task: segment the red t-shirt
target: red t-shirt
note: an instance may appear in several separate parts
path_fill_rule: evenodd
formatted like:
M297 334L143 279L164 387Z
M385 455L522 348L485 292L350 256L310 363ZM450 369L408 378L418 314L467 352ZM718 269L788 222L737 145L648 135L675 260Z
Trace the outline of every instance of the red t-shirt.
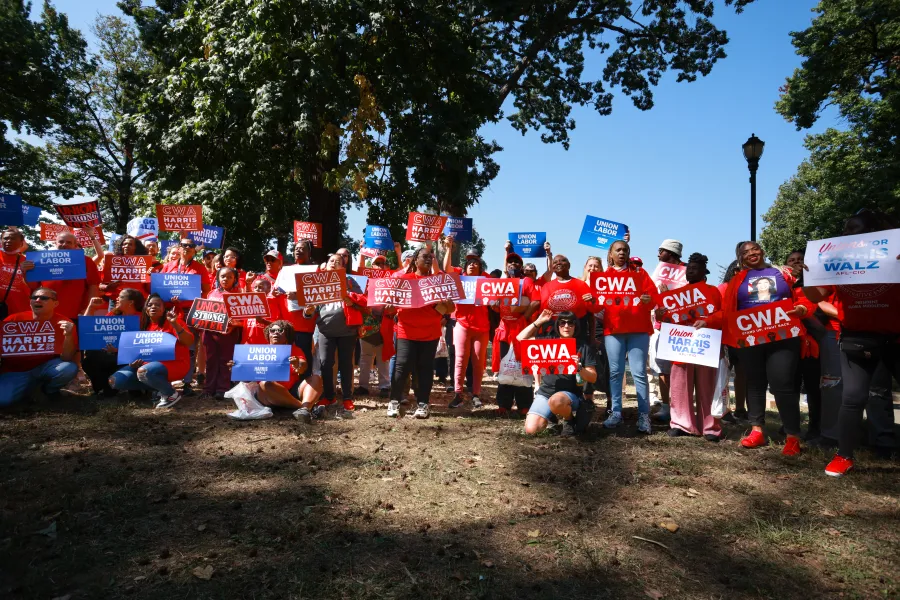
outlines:
M833 288L842 328L849 331L861 331L885 333L900 335L900 284L835 285Z
M289 381L277 382L289 390L292 389L299 379L300 375L292 368L290 370L290 377ZM291 344L291 357L299 357L301 360L306 361L305 355L301 349L295 345ZM301 369L302 372L305 369Z
M42 365L53 358L59 357L63 347L64 335L59 325L60 321L73 322L55 311L48 319L35 319L32 310L10 314L2 323L14 322L35 321L43 325L35 325L34 334L12 335L1 325L0 337L2 337L2 364L0 364L0 372L26 372ZM76 330L74 341L76 349L78 343ZM45 349L49 350L52 344L52 350L41 354Z
M279 295L277 299L279 313L282 318L290 322L296 332L313 333L316 327L317 315L315 312L310 318L305 317L303 309L296 311L289 310L289 301L286 295Z
M56 312L65 316L71 320L75 321L78 315L82 313L90 299L85 297L85 292L89 286L100 285L100 274L94 262L85 255L86 278L77 280L53 281L42 281L40 285L56 291L59 302Z
M171 261L165 264L161 273L168 273L191 274L200 275L201 279L201 286L208 286L212 284L212 279L209 272L203 264L193 259L188 265L182 265L180 261ZM176 303L181 309L187 311L191 306L194 300L181 300Z
M0 301L5 300L8 307L8 314L12 314L26 311L30 313L30 301L31 289L24 279L22 264L26 261L25 256L17 253L10 253L0 250ZM7 296L6 291L15 270L15 278ZM16 270L16 260L19 256L18 267Z
M588 311L596 313L598 309L594 303L589 304L582 298L586 294L591 294L590 288L584 281L573 278L563 283L556 279L542 285L540 290L541 298L541 310L549 309L553 312L555 318L560 312L571 311L580 319L584 317Z
M428 341L438 339L441 335L441 325L442 315L435 310L434 304L417 308L397 308L397 324L396 331L398 339L406 339L414 341ZM400 278L413 279L418 279L422 277L414 273L400 275Z
M500 323L495 333L495 339L498 341L505 341L509 342L515 339L519 332L527 326L528 322L525 318L523 313L516 313L512 312L515 307L504 305L499 306L499 313L501 318ZM541 293L539 289L530 278L523 278L522 293L522 301L524 305L526 301L535 302L541 302Z
M627 271L634 277L636 285L636 297L646 294L651 297L650 303L646 304L642 302L626 304L621 302L617 303L616 299L608 298L602 307L604 311L604 335L611 335L633 333L645 333L652 334L651 312L659 303L659 293L655 283L644 269ZM613 274L626 272L610 267L604 272Z
M244 320L241 344L267 344L268 342L263 332L268 325L255 318ZM267 296L267 301L270 311L270 318L266 319L271 323L284 318L281 313L281 303L277 297Z
M182 379L187 373L189 369L190 357L190 352L189 347L177 341L178 335L175 329L167 319L164 319L163 324L159 325L152 323L147 327L146 331L158 331L168 333L172 335L176 338L175 351L175 359L171 361L160 361L167 369L169 381L174 381ZM179 314L177 320L183 330L187 327Z
M490 324L488 314L488 307L463 304L457 304L453 316L456 320L458 325L476 332L489 332L490 328ZM462 276L464 271L458 267L452 267L451 272ZM489 275L481 275L484 277L489 277Z

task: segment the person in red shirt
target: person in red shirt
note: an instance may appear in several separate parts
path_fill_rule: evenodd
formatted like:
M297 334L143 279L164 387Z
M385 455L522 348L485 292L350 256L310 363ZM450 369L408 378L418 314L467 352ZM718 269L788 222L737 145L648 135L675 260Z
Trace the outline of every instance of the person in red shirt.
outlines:
M454 409L459 408L464 402L466 370L472 357L472 408L481 408L483 404L480 398L483 374L485 370L490 327L487 306L477 306L469 304L457 304L454 316L456 324L453 328L453 344L455 351L454 380L455 396L447 408ZM465 270L452 266L451 261L455 242L453 236L448 236L445 240L444 267L445 272L474 277L484 276L481 255L472 249L465 257Z
M415 394L418 406L414 414L416 418L429 418L429 400L433 379L433 364L439 338L441 334L441 317L453 311L455 306L452 301L447 300L416 308L398 308L396 329L397 339L395 367L392 376L390 399L386 416L393 417L400 416L400 407L408 401L405 397L405 384L410 373L414 371L417 375L417 384ZM406 273L400 276L405 279L419 279L432 274L434 256L430 249L424 247L415 250Z
M234 347L241 339L243 322L229 322L225 332L202 331L202 340L205 357L206 374L205 375L203 397L210 399L224 400L224 394L232 387L228 365L234 354ZM228 267L222 267L216 274L214 287L206 297L215 300L224 300L224 293L234 293L243 291L238 282L236 270Z
M303 312L305 307L298 304L296 291L285 293L276 286L272 278L273 294L278 296L280 303L280 310L283 318L291 323L295 336L293 343L301 349L306 357L313 357L313 336L317 320L304 317ZM293 247L294 266L315 267L311 255L313 245L311 240L299 240ZM280 262L281 254L276 251L270 251L266 256L266 272L270 274L274 272L276 278L282 267ZM312 360L307 360L305 370L301 374L301 380L312 373Z
M83 350L82 368L91 384L95 395L107 397L115 396L118 392L110 387L109 382L110 375L118 370L117 357L117 348L109 344L105 350ZM84 311L84 316L91 316L97 314L108 316L141 316L144 305L144 298L140 292L131 288L122 288L116 300L115 308L110 311L103 312L108 305L103 297L93 297Z
M604 427L613 428L622 423L623 380L626 356L634 380L639 412L637 426L639 432L650 434L648 387L646 368L650 334L652 330L650 312L658 304L659 296L657 289L650 277L644 269L637 270L630 262L630 248L627 242L619 240L613 243L608 252L606 273L628 275L628 282L624 289L634 295L604 297L603 292L598 292L597 308L603 310L604 343L609 364L611 407L610 415L604 422Z
M278 275L283 267L283 256L278 250L270 250L265 254L263 258L265 266L265 271L259 276L267 278L270 282L274 289ZM295 258L297 254L297 246L303 247L301 243L300 245L295 245ZM298 264L307 264L305 263L295 263Z
M580 279L573 278L570 273L571 264L565 255L558 254L553 257L553 270L555 278L543 284L541 288L541 310L550 309L555 316L564 311L572 311L579 320L580 324L578 330L579 342L587 340L592 327L593 313L601 311L603 307L597 302L588 284ZM547 334L553 327L552 319L549 324L545 326L542 335Z
M878 371L885 369L893 376L895 382L900 382L900 283L803 287L803 291L810 302L819 302L832 294L836 300L841 327L841 370L843 389L839 420L839 438L838 451L825 469L827 475L840 478L853 468L855 451L858 446L863 413L873 393L879 391L875 378ZM842 235L857 235L891 228L885 217L864 209L846 221ZM900 259L900 255L883 260Z
M190 364L190 348L195 347L195 335L186 327L179 311L174 307L167 311L164 303L160 296L154 293L150 295L145 304L141 322L141 331L157 331L171 334L176 338L175 351L175 359L168 361L159 361L145 362L139 359L113 373L109 380L110 387L117 390L147 390L156 392L160 397L155 409L171 408L182 399L183 394L172 386L171 381L181 379L188 372Z
M24 276L24 272L34 267L33 262L25 259L23 252L26 246L24 235L16 229L9 228L2 233L2 248L0 248L0 303L4 303L6 307L5 315L28 311L30 307L30 297L32 290L38 287L38 282L26 283ZM0 316L5 316L1 312Z
M241 344L263 344L268 343L264 334L265 328L274 322L283 319L282 312L282 303L279 298L271 295L271 285L267 278L256 278L251 285L251 291L266 294L266 299L269 307L270 315L268 319L257 317L246 319L243 323Z
M688 363L673 362L670 371L671 376L670 395L670 425L669 436L674 437L686 435L703 435L705 439L711 442L718 442L721 434L721 426L717 419L712 416L712 404L718 368ZM688 259L685 275L688 285L697 285L692 297L692 301L702 300L704 314L721 310L721 296L717 288L706 283L708 257L695 252ZM698 318L692 315L687 319L679 318L677 322L681 325L693 325L698 329L707 325L702 316ZM655 313L659 322L673 322L664 308L658 308Z
M77 317L88 305L90 299L99 296L100 275L96 266L93 261L83 256L86 272L86 279L58 281L47 281L41 282L41 286L57 291L60 304L56 311L69 319L75 321ZM75 235L69 232L60 232L56 238L56 250L75 250L79 248Z
M58 399L61 389L76 377L79 368L74 361L77 354L78 342L74 323L56 311L59 304L56 290L38 287L30 296L30 310L14 313L5 318L0 326L3 342L0 360L0 407L4 407L24 398L33 385L41 385L43 393L51 400ZM14 325L22 322L35 322L35 325Z
M118 256L139 256L148 255L148 251L140 240L128 234L121 236L115 240L113 253L105 253L104 260L108 257L113 255ZM100 293L109 301L110 310L114 307L119 290L123 287L127 287L139 290L146 297L149 293L149 283L135 283L131 282L124 284L117 282L106 282L104 281L99 284Z

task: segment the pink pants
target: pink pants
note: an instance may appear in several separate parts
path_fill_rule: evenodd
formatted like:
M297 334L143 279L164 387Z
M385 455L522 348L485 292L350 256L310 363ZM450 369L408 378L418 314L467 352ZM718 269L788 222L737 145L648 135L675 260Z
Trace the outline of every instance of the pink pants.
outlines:
M465 388L465 374L470 358L474 352L472 391L473 395L478 396L481 392L482 379L486 363L489 333L474 331L461 326L457 324L453 329L453 340L455 351L455 393L462 393Z
M715 389L717 369L698 365L676 363L672 365L670 380L670 426L694 435L700 435L699 424L703 434L721 435L721 428L718 420L711 415L711 406Z

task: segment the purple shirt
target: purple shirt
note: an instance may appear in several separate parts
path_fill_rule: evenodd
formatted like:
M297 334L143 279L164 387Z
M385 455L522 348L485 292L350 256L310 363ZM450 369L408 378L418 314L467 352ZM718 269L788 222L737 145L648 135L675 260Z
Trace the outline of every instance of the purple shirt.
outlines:
M756 270L748 270L744 280L738 290L737 300L738 304L738 311L770 303L792 298L791 291L780 270L772 267Z

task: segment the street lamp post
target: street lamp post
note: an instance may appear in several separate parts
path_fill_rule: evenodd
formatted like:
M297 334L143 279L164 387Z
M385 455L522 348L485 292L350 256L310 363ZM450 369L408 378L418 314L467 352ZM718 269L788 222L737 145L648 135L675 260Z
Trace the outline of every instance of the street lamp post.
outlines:
M751 232L750 239L756 242L756 175L759 164L759 160L763 153L765 143L753 134L742 146L744 156L747 161L750 173L751 195Z

